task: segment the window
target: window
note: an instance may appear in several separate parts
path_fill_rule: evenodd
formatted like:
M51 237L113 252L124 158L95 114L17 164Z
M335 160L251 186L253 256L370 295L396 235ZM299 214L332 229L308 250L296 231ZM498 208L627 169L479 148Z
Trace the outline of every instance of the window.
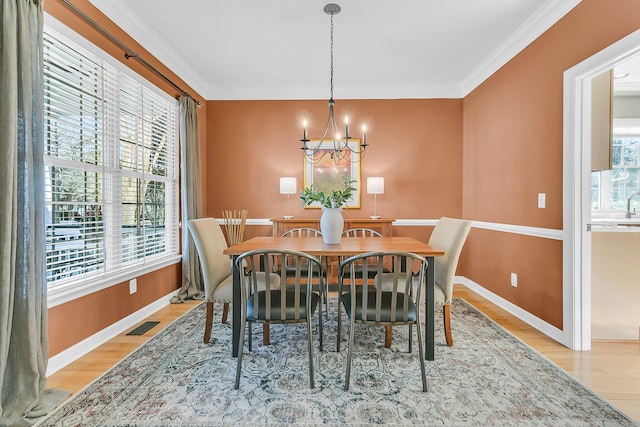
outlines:
M592 172L592 182L591 191L592 211L607 211L626 210L627 197L640 191L640 126L640 120L632 119L615 119L614 124L612 146L612 170Z
M49 28L45 28L44 47L45 99L44 103L46 218L46 276L50 294L76 287L94 286L99 281L104 287L136 276L145 270L175 261L179 251L178 240L177 122L178 108L177 101L137 76L125 73L125 68L108 62L111 58L103 53L97 56Z

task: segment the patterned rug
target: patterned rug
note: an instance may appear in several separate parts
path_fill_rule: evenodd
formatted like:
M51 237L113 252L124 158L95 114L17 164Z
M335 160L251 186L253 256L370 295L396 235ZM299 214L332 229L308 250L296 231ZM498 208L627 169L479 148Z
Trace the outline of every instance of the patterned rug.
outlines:
M213 343L202 344L205 312L203 303L188 312L75 396L38 425L45 426L224 426L245 427L268 426L369 426L383 424L391 426L633 426L637 424L506 331L462 300L455 300L452 312L454 347L446 347L439 315L436 325L436 361L427 362L428 392L422 393L417 351L407 353L408 327L395 327L392 349L384 349L384 332L382 328L357 327L350 391L343 391L346 357L348 324L344 324L343 343L340 354L335 351L337 322L335 300L329 320L324 321L324 352L318 351L317 341L314 349L316 389L309 389L305 326L271 326L271 346L263 347L261 343L261 327L254 327L254 351L245 353L240 390L233 390L237 360L230 355L231 326L219 323L219 314L214 318Z

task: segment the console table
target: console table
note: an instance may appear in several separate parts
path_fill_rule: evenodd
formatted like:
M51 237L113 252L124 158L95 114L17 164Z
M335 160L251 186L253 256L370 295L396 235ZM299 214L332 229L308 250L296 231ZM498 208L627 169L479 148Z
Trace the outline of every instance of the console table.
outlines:
M344 218L344 230L352 228L367 228L372 229L381 233L383 237L393 237L392 224L395 220L386 218L376 219L352 219ZM291 229L304 227L309 228L320 229L320 217L312 219L302 219L294 218L290 219L276 218L271 219L273 226L272 237L280 237L282 234Z

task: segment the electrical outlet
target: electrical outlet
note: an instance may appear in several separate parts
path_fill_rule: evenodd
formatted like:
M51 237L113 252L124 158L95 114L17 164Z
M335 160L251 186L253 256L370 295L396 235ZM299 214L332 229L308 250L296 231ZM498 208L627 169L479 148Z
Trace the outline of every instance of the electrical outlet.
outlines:
M130 294L133 294L137 292L137 279L135 278L133 279L131 279L129 283L129 288Z
M518 286L518 278L516 273L511 273L511 286L516 287Z
M546 208L546 193L538 193L538 208Z

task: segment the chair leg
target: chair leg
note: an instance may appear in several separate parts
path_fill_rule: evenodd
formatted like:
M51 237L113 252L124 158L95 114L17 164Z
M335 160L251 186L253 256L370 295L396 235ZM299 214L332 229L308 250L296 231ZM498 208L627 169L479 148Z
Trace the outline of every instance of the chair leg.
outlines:
M392 326L385 326L385 348L391 348L392 340Z
M213 302L207 300L206 305L206 310L205 329L203 341L204 343L208 343L210 341L211 335L213 316Z
M422 384L422 391L427 393L428 389L426 379L426 372L424 354L424 347L422 337L422 333L421 326L419 318L417 323L416 321L417 336L418 340L418 352L421 370Z
M337 337L336 348L336 352L340 352L341 331L341 302L339 297L338 300L337 305L338 303L337 312Z
M314 389L314 377L313 356L313 343L312 326L311 321L312 323L312 317L309 309L307 316L307 322L308 344L308 356L309 370L310 388ZM319 313L320 319L322 316L322 307L319 307Z
M324 262L324 271L321 271L321 279L324 285L322 290L321 288L321 293L324 293L325 313L327 321L329 318L329 308L328 306L329 302L328 291L329 287L328 264L328 257L324 257L324 260L321 256L321 263Z
M224 303L223 308L222 319L222 323L227 324L229 309L230 304L228 303Z
M444 305L443 306L443 314L445 334L446 342L448 346L453 346L453 342L451 328L451 323L450 312L451 308L450 304L446 304Z
M324 283L324 298L325 314L327 321L329 318L329 305L328 286L328 277L327 277L325 282Z
M239 389L241 372L242 366L242 360L243 354L244 340L246 324L246 318L243 318L240 327L240 333L238 346L237 353L237 364L235 384L234 387L236 390Z
M347 363L345 379L345 383L344 390L347 391L349 390L350 381L350 377L352 357L352 353L355 340L355 321L352 319L350 323L349 344L347 358Z
M322 317L322 313L321 306L318 310L318 319L319 339L319 350L323 352L323 328Z
M269 324L265 324L267 323L263 324L263 345L266 346L270 345L270 328Z

